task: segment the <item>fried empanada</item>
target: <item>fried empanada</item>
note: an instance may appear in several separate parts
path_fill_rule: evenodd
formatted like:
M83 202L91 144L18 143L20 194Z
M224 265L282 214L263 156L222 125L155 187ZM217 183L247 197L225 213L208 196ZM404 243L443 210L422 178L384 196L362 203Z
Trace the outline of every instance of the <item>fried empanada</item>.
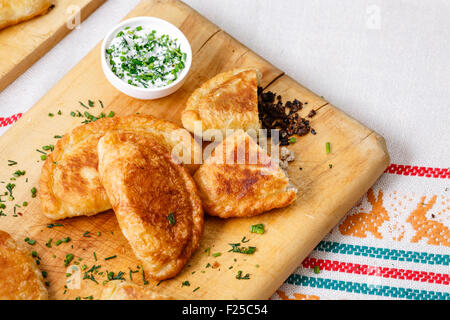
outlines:
M43 281L42 275L35 261L33 261L31 253L17 244L9 234L0 230L0 264L1 268L0 277L0 300L48 300L48 293Z
M289 186L289 179L283 171L255 141L247 134L240 129L220 143L213 151L208 159L200 167L194 175L194 179L198 188L205 212L211 215L223 218L238 217L251 217L272 209L288 206L296 200L296 189Z
M173 298L164 295L157 292L153 290L149 287L145 287L134 283L129 281L120 282L116 281L111 281L104 287L101 296L101 300L173 300Z
M52 4L52 0L0 0L0 29L6 28L6 27L20 23L20 22L28 20L36 16L44 14L48 11Z
M179 272L198 246L203 229L203 212L201 202L194 181L185 168L175 162L168 151L153 138L129 133L108 133L98 142L99 166L100 178L112 205L122 232L129 242L137 258L142 261L144 269L153 279L162 280L173 277Z
M53 220L85 215L89 216L110 209L111 205L99 178L97 169L98 165L97 145L99 140L105 133L113 131L126 131L154 137L169 150L174 151L174 156L180 159L184 158L184 163L192 163L186 165L190 172L194 172L198 166L194 164L194 157L201 157L201 148L187 131L172 123L149 116L140 116L134 115L125 117L103 118L91 123L79 126L63 137L56 145L54 150L47 158L43 167L39 183L39 193L42 209L45 215Z
M202 131L203 138L211 139L203 135L206 130L213 129L221 130L224 137L227 129L257 130L261 128L258 112L258 101L257 90L260 74L256 69L237 69L219 74L206 82L192 93L182 114L182 122L184 127L194 134L195 122L201 122L202 126Z

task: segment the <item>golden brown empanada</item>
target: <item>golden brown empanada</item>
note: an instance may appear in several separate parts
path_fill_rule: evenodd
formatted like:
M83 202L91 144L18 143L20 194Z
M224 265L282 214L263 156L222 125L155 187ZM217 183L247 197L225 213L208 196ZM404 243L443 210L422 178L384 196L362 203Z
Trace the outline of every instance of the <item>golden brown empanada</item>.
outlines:
M185 165L193 173L199 166L194 164L194 157L201 157L201 148L187 131L170 122L158 119L151 116L134 115L125 117L103 118L91 123L79 126L63 137L56 145L54 150L47 158L42 170L39 185L39 192L42 210L46 216L52 219L60 219L77 216L85 215L89 216L110 209L111 205L99 178L97 169L98 165L97 145L99 140L105 133L113 131L124 131L133 132L154 137L169 150L173 150L178 158L187 157L185 162L193 163ZM176 148L181 147L180 152L175 152Z
M0 265L1 269L0 276L0 300L48 300L48 295L47 290L44 284L42 275L36 263L32 258L31 253L18 245L8 233L0 230Z
M221 130L224 137L227 129L257 130L261 128L258 112L258 103L257 88L260 75L256 69L237 69L219 74L206 82L192 93L182 114L182 122L184 127L191 132L194 132L194 126L196 122L201 122L203 132L209 129L216 129Z
M28 20L36 16L47 13L48 10L52 4L52 0L0 0L0 29L6 28L6 27L20 23L20 22Z
M101 300L173 300L173 298L166 296L155 291L150 287L145 287L134 283L129 281L125 281L121 282L117 281L110 281L103 289L101 297Z
M238 217L251 217L272 209L288 206L296 200L296 189L289 186L289 179L283 171L251 137L241 130L237 130L234 134L229 136L214 149L211 155L200 167L193 177L198 187L204 210L209 214L223 218Z
M194 181L185 168L175 162L168 151L153 138L129 133L116 133L107 133L98 143L99 167L100 178L112 205L122 231L129 242L138 259L142 261L144 269L153 279L162 280L173 277L180 271L192 254L197 249L203 230L203 212L201 202Z

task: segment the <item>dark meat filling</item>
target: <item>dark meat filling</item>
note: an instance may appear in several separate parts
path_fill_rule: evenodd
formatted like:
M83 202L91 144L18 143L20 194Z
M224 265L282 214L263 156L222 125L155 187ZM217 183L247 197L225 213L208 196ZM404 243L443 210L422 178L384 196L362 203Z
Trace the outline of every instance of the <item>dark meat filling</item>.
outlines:
M262 123L263 129L268 129L268 135L270 138L270 129L278 129L280 132L280 145L284 146L289 145L289 138L294 135L304 136L310 131L310 126L309 121L299 116L297 112L303 108L303 104L295 98L293 102L289 101L283 104L281 96L276 96L272 91L263 92L263 88L258 87L258 105L259 117Z

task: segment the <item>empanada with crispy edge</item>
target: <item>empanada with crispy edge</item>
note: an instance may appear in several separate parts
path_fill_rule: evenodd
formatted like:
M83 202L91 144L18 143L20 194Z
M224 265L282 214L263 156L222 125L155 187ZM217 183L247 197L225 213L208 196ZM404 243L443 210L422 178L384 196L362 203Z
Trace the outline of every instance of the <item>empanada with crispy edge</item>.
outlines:
M238 130L216 146L211 155L200 167L194 175L194 179L199 190L204 209L208 214L222 218L239 217L251 217L273 209L285 207L293 203L296 199L296 189L289 186L289 179L283 171L257 143L244 131Z
M97 169L98 165L97 145L100 138L110 131L126 131L154 137L169 150L173 150L175 154L181 158L186 157L184 163L191 163L186 165L190 172L194 172L198 167L195 163L195 157L201 157L201 148L188 132L174 124L151 116L135 115L131 116L108 118L103 118L91 123L79 126L64 136L56 145L54 150L47 158L43 166L39 182L39 193L43 213L53 220L85 215L89 216L110 209L111 205L99 178Z
M236 69L219 74L207 81L194 91L188 100L185 109L182 113L182 122L184 127L189 131L194 133L195 123L199 121L202 125L202 135L206 130L213 129L221 130L224 137L227 129L242 129L246 131L251 129L256 131L261 128L258 112L258 102L257 89L259 80L261 76L259 72L253 68L246 69Z
M42 275L35 261L33 260L30 252L21 246L19 246L9 234L0 230L0 264L1 268L0 277L0 300L48 300L48 293L44 283Z
M141 260L145 271L153 278L157 280L163 280L176 276L198 246L203 229L203 212L201 202L194 181L185 168L174 160L169 152L153 138L129 133L116 133L106 134L98 143L99 165L100 178L112 205L122 232L129 242L137 258Z
M0 0L0 30L9 26L14 25L40 15L47 13L52 4L52 0Z

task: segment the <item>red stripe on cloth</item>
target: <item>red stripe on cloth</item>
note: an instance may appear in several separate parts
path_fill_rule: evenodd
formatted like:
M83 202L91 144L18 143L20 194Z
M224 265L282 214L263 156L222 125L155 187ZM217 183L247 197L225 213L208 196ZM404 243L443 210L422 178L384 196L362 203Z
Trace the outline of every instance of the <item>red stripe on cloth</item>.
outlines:
M302 264L304 268L314 268L318 266L321 270L340 272L373 276L377 276L387 278L406 280L448 285L450 282L450 274L441 274L432 272L418 271L384 267L379 267L335 261L311 258L306 258Z
M5 117L0 117L0 128L3 127L5 127L14 123L19 119L21 118L22 114L23 113L20 113L13 115L9 117L3 118Z
M408 165L404 165L390 164L384 173L387 173L408 176L415 176L433 178L439 178L446 179L450 178L450 172L449 168L441 168L421 167Z

